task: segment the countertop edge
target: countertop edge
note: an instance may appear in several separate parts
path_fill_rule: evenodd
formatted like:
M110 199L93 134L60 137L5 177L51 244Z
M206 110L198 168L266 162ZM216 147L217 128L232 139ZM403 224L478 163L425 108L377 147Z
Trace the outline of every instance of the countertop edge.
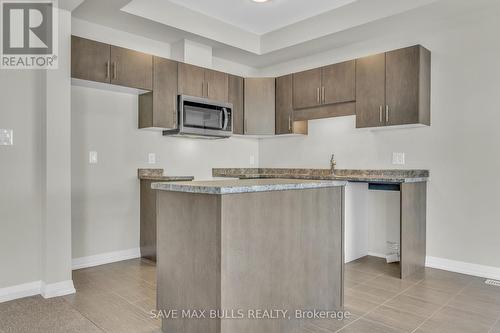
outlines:
M139 176L138 179L140 180L159 181L159 182L166 181L164 182L173 181L190 181L194 180L194 176Z
M320 180L315 183L267 184L232 186L213 186L207 185L203 186L197 185L192 186L188 185L181 185L174 183L152 183L151 188L155 190L190 193L209 194L221 195L230 194L251 193L296 190L316 189L346 186L348 181L326 180L323 182Z
M314 171L318 171L323 172L323 169L278 169L277 173L268 172L259 172L259 169L214 168L212 172L214 177L248 179L293 179L316 180L346 181L351 182L378 183L392 183L396 184L409 183L428 182L430 178L430 174L428 170L401 170L402 173L407 172L419 172L425 174L412 176L404 175L338 175L314 174ZM284 172L281 170L312 170L312 173L306 173ZM366 170L369 172L373 171L384 172L385 170ZM387 170L388 172L400 171L398 170ZM270 170L274 169L266 169Z

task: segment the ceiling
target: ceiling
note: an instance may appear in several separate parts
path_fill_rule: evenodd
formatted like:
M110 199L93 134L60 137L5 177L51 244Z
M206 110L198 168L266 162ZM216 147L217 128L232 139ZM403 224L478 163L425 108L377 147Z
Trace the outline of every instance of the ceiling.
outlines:
M273 0L263 3L258 3L251 0L174 0L170 0L171 2L208 16L212 17L252 33L260 35L276 30L303 20L346 5L356 1L357 0L316 0L312 1L296 0Z
M73 17L162 42L173 43L185 39L211 46L215 57L243 64L257 69L326 51L334 50L350 44L386 36L398 31L415 31L419 29L430 29L447 24L459 17L469 16L473 13L490 8L500 9L500 1L496 0L309 0L272 0L268 3L258 4L247 0L85 0L82 4L73 11Z

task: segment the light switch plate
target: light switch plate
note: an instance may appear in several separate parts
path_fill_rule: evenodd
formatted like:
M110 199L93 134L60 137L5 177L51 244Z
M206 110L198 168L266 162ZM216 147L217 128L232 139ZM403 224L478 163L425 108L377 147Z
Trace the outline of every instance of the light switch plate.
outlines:
M149 153L148 156L148 163L151 164L156 164L156 154L154 153Z
M13 144L13 130L11 129L0 129L0 146L12 146Z
M405 163L405 153L400 153L394 152L393 155L392 164L397 165L404 165Z
M250 155L249 160L250 165L253 165L251 166L255 165L255 157L254 155Z
M92 164L97 164L98 162L98 155L96 151L90 151L89 154L89 163Z

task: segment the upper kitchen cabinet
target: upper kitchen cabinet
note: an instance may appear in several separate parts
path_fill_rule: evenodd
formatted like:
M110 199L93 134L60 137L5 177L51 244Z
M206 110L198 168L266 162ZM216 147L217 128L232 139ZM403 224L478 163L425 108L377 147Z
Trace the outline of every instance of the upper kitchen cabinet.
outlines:
M385 124L383 115L385 104L385 54L380 54L358 59L357 58L356 69L356 128L383 126Z
M153 56L139 52L115 46L111 46L111 68L112 72L111 79L111 83L117 85L146 90L153 90Z
M94 41L79 37L72 36L71 41L71 74L72 78L106 83L110 83L110 73L111 69L110 58L110 45Z
M183 63L179 63L178 68L178 88L179 94L184 95L199 97L205 97L205 69L200 67L188 64Z
M309 108L318 106L321 102L321 68L314 69L293 74L293 108L298 109Z
M206 69L205 71L206 93L206 97L213 100L228 102L228 74L217 71Z
M356 61L352 60L324 67L322 70L322 102L324 105L349 102L355 101L356 97L356 74L355 76Z
M419 45L364 58L357 60L356 71L356 128L415 124L430 125L430 91L431 55L430 51Z
M143 94L139 96L139 128L150 128L173 129L177 128L177 106L178 76L178 63L175 61L158 57L154 57L153 62L153 91Z
M287 134L307 134L308 128L308 121L295 121L294 117L293 102L293 75L288 75L276 78L276 95L275 118L276 135Z
M246 78L244 85L244 134L249 135L275 135L275 130L275 78Z
M417 124L430 125L431 67L431 55L430 51L421 46L415 46L386 53L386 122L388 126L394 125Z
M178 81L179 85L179 94L198 97L207 98L214 100L228 102L228 74L184 63L179 63Z
M80 79L104 83L109 83L122 86L144 90L152 90L153 82L153 57L139 52L117 47L102 43L74 36L72 36L72 78Z
M244 78L232 75L229 75L228 81L229 79L228 99L229 103L233 104L233 116L232 114L233 122L233 133L235 134L244 135Z
M313 108L326 105L348 102L353 102L355 99L355 65L355 61L349 61L341 63L293 74L293 103L294 109L300 109Z

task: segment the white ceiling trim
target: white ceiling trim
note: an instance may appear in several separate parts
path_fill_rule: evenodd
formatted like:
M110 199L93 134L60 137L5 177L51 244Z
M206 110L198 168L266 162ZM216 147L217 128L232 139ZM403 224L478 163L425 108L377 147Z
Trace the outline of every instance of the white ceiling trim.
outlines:
M261 37L261 54L265 54L330 35L335 34L370 23L397 15L435 2L439 0L359 0L353 3L300 22L288 26L276 31L266 34Z
M174 3L205 15L222 21L247 31L260 35L271 32L301 21L355 2L356 0L271 0L266 2L258 3L248 0L165 0Z
M338 33L430 4L439 0L358 0L318 15L274 31L261 35L250 32L212 17L165 0L133 0L121 9L124 12L194 34L245 51L258 55L262 55L277 51L313 40Z
M256 34L244 30L234 26L168 1L160 0L133 0L122 8L122 11L156 22L195 34L202 37L210 39L256 54L260 54L260 37Z

